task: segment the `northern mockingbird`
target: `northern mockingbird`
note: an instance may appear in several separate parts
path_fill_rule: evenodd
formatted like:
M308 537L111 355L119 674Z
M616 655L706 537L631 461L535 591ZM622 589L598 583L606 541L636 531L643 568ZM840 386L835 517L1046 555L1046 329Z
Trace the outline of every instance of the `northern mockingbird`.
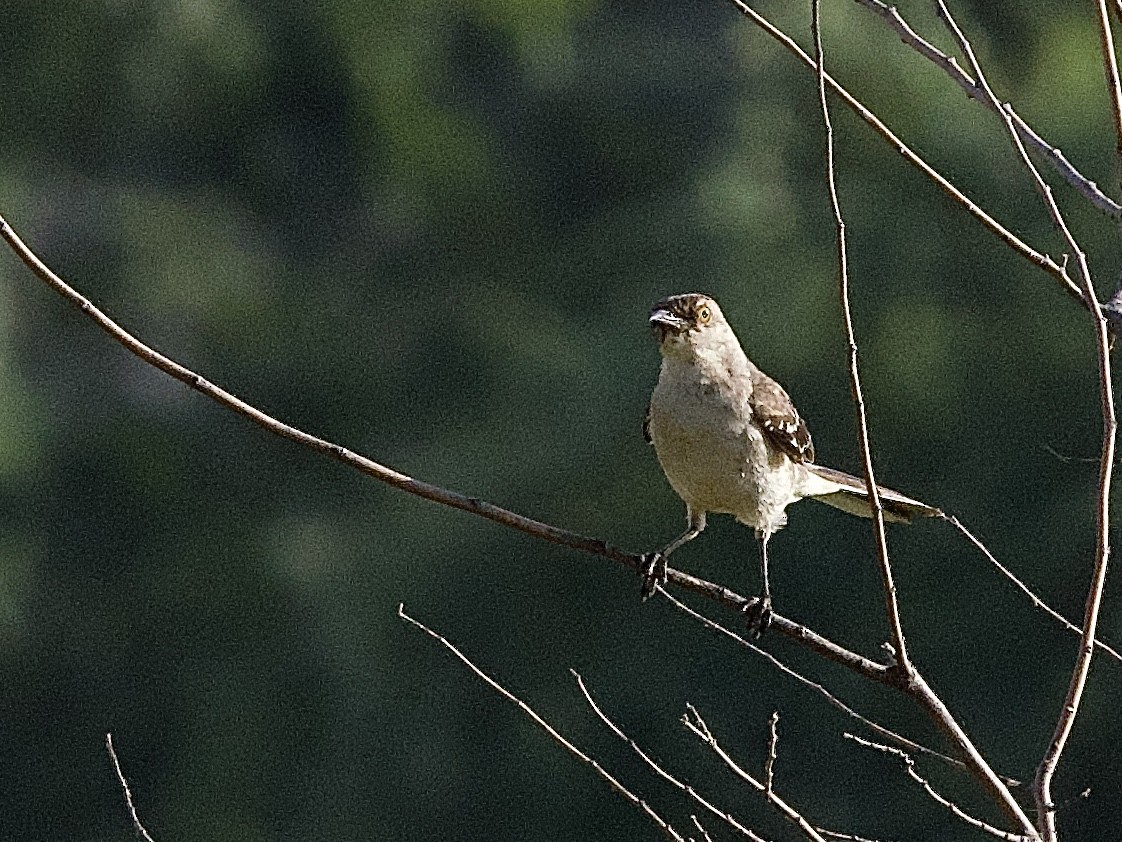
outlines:
M661 369L643 429L672 488L686 504L687 529L658 552L647 554L642 591L645 600L666 577L666 560L671 553L703 532L708 512L731 514L741 523L754 529L758 540L763 596L752 608L752 625L761 632L769 623L771 608L767 549L770 536L786 524L786 507L807 496L858 516L872 517L865 479L814 464L814 449L808 429L784 389L749 360L714 299L701 294L685 294L668 297L653 306L648 321L662 354ZM896 523L938 514L939 510L889 489L879 488L885 519Z

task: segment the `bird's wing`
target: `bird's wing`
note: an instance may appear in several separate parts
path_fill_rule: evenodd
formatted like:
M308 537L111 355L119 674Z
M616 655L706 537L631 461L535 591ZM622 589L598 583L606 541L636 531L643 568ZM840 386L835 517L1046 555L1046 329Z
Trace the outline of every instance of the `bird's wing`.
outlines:
M812 440L806 424L801 418L787 393L776 381L757 371L753 379L753 388L749 401L750 408L767 441L776 449L798 463L814 462L814 450Z
M650 431L651 411L649 405L644 417L642 427L643 438L648 444L652 444L653 442Z

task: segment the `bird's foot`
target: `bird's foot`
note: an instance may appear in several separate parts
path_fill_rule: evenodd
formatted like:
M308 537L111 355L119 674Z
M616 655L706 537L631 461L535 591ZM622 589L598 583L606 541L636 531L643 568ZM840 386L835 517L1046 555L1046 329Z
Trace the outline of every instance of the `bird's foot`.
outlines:
M667 582L667 564L664 554L657 552L645 553L640 558L643 565L641 573L641 600L645 601L654 594L655 590Z
M767 629L771 625L773 612L770 596L761 598L755 598L746 603L742 609L746 616L749 629L754 639L758 639Z

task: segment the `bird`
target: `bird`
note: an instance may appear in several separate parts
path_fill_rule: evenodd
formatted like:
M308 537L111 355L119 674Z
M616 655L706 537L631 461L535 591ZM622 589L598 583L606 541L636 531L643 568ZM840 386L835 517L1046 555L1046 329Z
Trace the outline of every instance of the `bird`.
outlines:
M746 605L755 634L765 631L772 618L772 597L768 575L768 546L771 536L786 525L788 506L807 497L858 516L873 517L865 480L815 463L815 449L807 426L785 389L751 362L714 298L703 293L672 295L657 302L650 311L649 326L661 352L661 367L643 426L644 438L652 444L665 477L686 506L687 529L656 552L644 554L641 593L645 601L665 581L668 556L705 530L707 514L727 514L756 531L763 595ZM939 509L878 485L885 521L898 522L941 515Z

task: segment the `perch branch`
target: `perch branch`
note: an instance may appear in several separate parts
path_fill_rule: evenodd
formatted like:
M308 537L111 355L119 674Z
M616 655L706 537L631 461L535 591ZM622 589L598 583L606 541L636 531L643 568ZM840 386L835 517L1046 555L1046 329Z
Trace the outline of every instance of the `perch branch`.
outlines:
M4 219L0 216L0 234L32 272L137 357L228 409L246 418L269 432L325 455L388 485L436 503L467 512L546 541L617 562L636 572L642 569L641 557L612 546L602 540L586 536L526 517L488 502L412 478L334 443L319 438L277 420L143 343L111 319L84 296L66 283L32 252ZM885 668L789 619L773 613L771 629L804 645L826 658L864 676L883 682ZM667 569L668 582L696 593L739 613L753 601L725 587L673 569Z

